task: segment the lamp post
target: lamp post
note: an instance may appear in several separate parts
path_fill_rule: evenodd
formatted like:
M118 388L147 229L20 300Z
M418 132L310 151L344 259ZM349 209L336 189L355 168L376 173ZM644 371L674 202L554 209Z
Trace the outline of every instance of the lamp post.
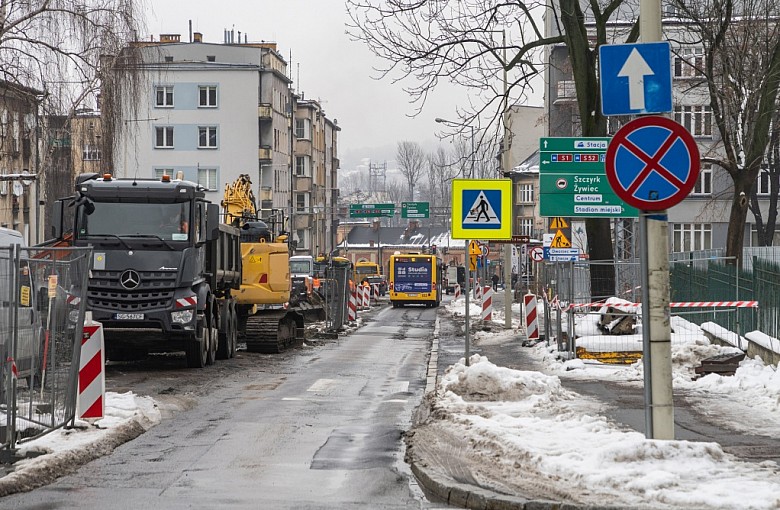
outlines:
M436 123L442 123L440 124L459 126L465 127L469 127L471 131L471 149L470 168L468 178L473 178L475 157L474 144L474 128L473 126L455 122L438 117L434 119Z

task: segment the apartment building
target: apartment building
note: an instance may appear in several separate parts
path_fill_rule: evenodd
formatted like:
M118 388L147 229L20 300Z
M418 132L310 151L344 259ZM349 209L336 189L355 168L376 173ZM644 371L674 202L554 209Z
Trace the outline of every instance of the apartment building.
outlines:
M14 229L22 233L29 245L41 242L40 203L44 196L41 188L45 180L37 181L35 174L39 174L41 157L41 122L39 114L39 101L43 93L36 90L0 80L0 174L7 177L0 181L0 226ZM29 179L22 178L26 174L31 174Z
M663 23L664 38L672 45L673 109L672 118L684 126L695 138L702 155L711 155L720 152L720 136L715 125L704 78L698 71L704 64L704 51L701 43L694 40L694 36L679 19L669 16ZM669 219L670 249L677 252L725 247L733 189L731 180L723 168L703 163L698 181L690 195L680 203L668 210ZM566 46L559 45L549 49L547 72L545 102L548 135L554 137L567 137L582 136L575 90ZM629 10L623 18L629 21L610 23L609 28L613 43L622 43L631 27L635 13ZM633 117L608 117L608 134L612 135ZM755 230L752 214L748 213L744 244L748 246L755 242ZM759 200L763 208L767 209L768 181L764 175L759 180ZM547 30L555 30L550 23Z
M135 107L124 112L113 146L115 173L120 176L152 177L182 172L183 176L206 187L208 199L217 204L221 201L225 185L232 182L241 174L250 174L261 215L277 232L292 231L292 237L303 254L320 247L322 252L334 245L325 234L331 231L332 199L321 194L321 190L333 190L338 167L337 148L337 126L327 118L318 103L305 100L295 94L288 74L287 63L273 42L256 43L234 38L232 31L226 31L223 43L207 43L197 31L189 42L182 42L180 34L163 34L158 41L145 41L134 44L140 55L144 91ZM307 230L321 226L322 239Z

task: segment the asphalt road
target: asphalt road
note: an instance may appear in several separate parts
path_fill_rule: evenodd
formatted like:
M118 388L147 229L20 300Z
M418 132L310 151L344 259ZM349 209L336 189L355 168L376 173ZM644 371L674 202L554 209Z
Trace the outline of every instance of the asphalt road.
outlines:
M365 327L337 340L316 341L277 356L245 353L202 370L186 370L182 357L161 357L139 364L112 364L108 370L108 387L113 391L130 390L155 397L166 412L162 423L106 456L84 465L76 472L37 490L0 499L0 509L139 508L360 508L397 509L442 507L427 501L404 461L403 431L409 429L412 413L422 398L426 380L426 366L437 310L422 308L393 309L387 306L364 316Z

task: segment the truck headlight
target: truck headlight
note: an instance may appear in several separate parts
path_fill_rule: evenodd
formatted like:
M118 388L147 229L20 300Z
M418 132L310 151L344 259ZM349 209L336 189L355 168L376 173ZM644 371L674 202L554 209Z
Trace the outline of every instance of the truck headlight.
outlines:
M191 322L193 318L194 311L191 309L187 310L183 310L179 311L171 312L171 319L173 323L185 324Z

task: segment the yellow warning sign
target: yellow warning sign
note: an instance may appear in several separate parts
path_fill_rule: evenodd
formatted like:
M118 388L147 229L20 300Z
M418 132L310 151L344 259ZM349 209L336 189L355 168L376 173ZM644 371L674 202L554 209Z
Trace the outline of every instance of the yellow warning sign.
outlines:
M472 255L481 255L482 253L481 248L478 243L474 240L472 240L469 244L469 254Z
M563 217L554 217L550 219L549 230L564 229L570 227Z
M477 269L477 255L470 255L469 258L469 271L476 271Z
M571 244L570 240L566 237L562 230L558 230L554 237L551 243L550 248L570 248Z

